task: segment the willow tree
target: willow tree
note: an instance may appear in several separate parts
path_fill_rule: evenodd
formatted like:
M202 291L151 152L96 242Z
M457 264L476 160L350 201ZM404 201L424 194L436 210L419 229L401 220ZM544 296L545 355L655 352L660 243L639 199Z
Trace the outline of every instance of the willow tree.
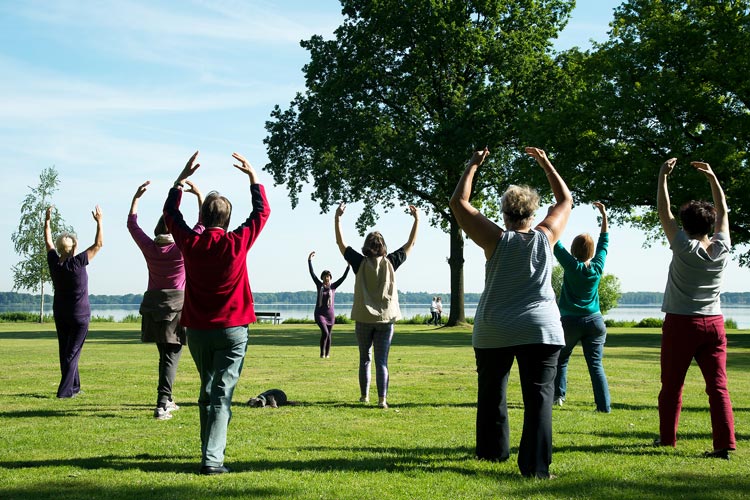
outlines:
M15 250L23 259L12 267L14 281L13 290L25 289L34 292L40 292L39 322L43 323L45 284L52 282L47 262L47 252L44 237L44 225L47 207L52 204L52 195L57 191L59 182L57 170L53 167L48 167L41 172L38 185L34 187L29 187L30 191L24 199L21 205L21 214L17 230L11 236ZM72 232L71 228L66 225L58 212L53 210L50 225L53 235L64 231Z
M377 220L377 209L389 210L403 203L415 203L428 214L430 223L448 233L450 241L450 326L464 321L463 265L464 237L447 203L473 149L489 146L493 153L478 179L472 202L491 216L496 216L499 194L515 176L513 165L522 149L517 118L521 111L549 98L556 88L550 42L565 25L574 2L562 0L532 0L458 1L342 0L343 22L329 41L318 35L300 43L310 54L310 62L303 68L307 90L297 94L286 110L276 106L266 126L269 162L264 169L273 175L276 185L286 184L294 208L304 188L312 182L311 195L325 213L340 201L359 201L365 206L356 223L361 234Z

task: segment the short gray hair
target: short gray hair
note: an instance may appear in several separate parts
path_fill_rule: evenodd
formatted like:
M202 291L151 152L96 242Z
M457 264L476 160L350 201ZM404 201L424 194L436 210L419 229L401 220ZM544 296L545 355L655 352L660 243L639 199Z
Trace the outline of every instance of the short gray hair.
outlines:
M59 255L66 255L70 254L74 252L77 246L77 238L75 233L64 232L58 236L55 242L55 246L57 251Z

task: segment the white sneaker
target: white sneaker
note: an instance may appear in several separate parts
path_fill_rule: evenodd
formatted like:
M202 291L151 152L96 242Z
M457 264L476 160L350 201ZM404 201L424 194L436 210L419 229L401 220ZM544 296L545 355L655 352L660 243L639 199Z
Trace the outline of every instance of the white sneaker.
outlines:
M562 407L564 403L564 399L562 398L556 398L553 402L553 406L558 406Z
M173 415L171 413L168 409L160 408L162 407L157 407L154 411L154 418L158 420L167 420L171 419Z
M173 401L168 401L166 404L166 408L168 412L176 411L180 409L180 406L178 405Z

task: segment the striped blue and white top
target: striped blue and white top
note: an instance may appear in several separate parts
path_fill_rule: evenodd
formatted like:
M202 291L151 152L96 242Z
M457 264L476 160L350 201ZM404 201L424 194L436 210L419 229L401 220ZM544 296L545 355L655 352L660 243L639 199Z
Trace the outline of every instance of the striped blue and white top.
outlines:
M527 233L512 231L504 231L498 241L497 247L485 266L485 288L478 305L475 317L472 340L473 347L482 349L507 347L529 344L566 345L560 319L560 315L551 283L553 252L546 234L541 231L532 230Z

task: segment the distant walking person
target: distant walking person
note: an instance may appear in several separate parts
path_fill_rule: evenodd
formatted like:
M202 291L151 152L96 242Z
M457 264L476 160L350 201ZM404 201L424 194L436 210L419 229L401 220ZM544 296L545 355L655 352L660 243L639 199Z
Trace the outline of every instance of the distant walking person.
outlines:
M709 401L713 441L713 450L706 453L707 457L729 459L729 452L736 449L733 410L727 385L726 358L727 339L720 304L720 291L723 274L730 251L728 208L724 193L715 174L708 163L694 160L691 165L705 176L711 188L713 204L705 201L691 201L680 206L679 217L682 224L681 230L671 211L667 180L676 163L676 158L671 158L662 164L659 174L657 197L657 209L662 228L670 245L672 256L662 306L665 317L662 329L661 358L661 391L658 398L660 426L659 437L654 444L676 447L679 418L682 406L682 392L686 373L693 359L697 362L705 381Z
M334 301L336 289L342 284L348 275L350 267L347 265L346 269L341 278L335 282L331 283L332 275L330 271L324 270L321 274L321 278L318 279L313 269L312 260L315 255L314 251L308 255L308 264L310 275L316 286L317 292L316 305L314 311L314 318L321 331L320 346L320 358L329 358L332 339L332 331L335 321Z
M149 275L147 289L143 296L139 311L142 316L141 329L141 341L156 343L159 355L157 397L157 403L153 414L156 419L167 420L173 417L171 412L179 409L173 398L173 386L182 350L182 346L186 344L185 328L179 324L184 300L185 274L183 258L164 222L164 217L161 215L154 230L155 239L150 238L138 225L137 210L138 201L146 191L150 180L139 186L133 197L127 221L127 228L145 258ZM189 181L185 181L198 199L199 209L202 202L202 196L196 185ZM204 231L200 222L192 229L198 233Z
M442 313L443 309L442 304L442 300L440 296L439 295L436 299L437 315L437 325L441 325L442 323Z
M438 323L438 306L437 297L433 295L430 308L431 317L430 320L430 324L437 325Z
M53 311L58 341L61 378L57 393L57 398L72 398L81 392L80 378L78 365L83 345L87 336L90 317L90 305L88 295L88 277L86 267L103 246L102 213L98 204L92 214L97 226L94 243L84 251L76 255L77 239L74 234L64 233L58 236L54 244L50 226L52 206L48 207L46 211L44 234L47 251L47 260L54 288Z
M602 362L607 331L600 309L598 288L603 273L608 247L608 227L606 209L602 203L596 201L594 205L600 212L602 219L600 234L595 249L593 239L586 232L575 237L569 253L558 239L554 247L554 254L564 271L562 288L558 302L566 344L561 351L558 361L555 389L554 404L562 406L567 394L567 368L570 357L576 345L581 342L590 377L597 411L606 413L610 413L610 396L608 384Z
M227 198L214 191L207 195L201 207L201 221L206 229L201 233L194 231L186 224L179 209L185 182L201 165L195 163L198 151L189 160L170 191L164 207L165 222L184 258L186 277L185 299L180 323L187 329L188 346L200 376L200 390L198 400L202 457L200 473L210 475L230 472L224 464L228 425L230 421L232 396L242 370L248 337L248 324L256 320L247 267L247 254L265 225L270 213L264 188L251 164L238 153L233 153L236 168L248 177L252 202L252 212L242 224L232 231L228 230L232 209L232 205Z
M487 149L474 153L450 200L450 207L460 226L467 236L484 250L486 265L485 287L476 310L472 341L475 352L478 380L478 393L476 427L476 458L493 461L506 461L509 457L509 429L507 403L507 384L513 361L517 359L524 405L524 423L518 454L518 464L521 474L527 477L550 478L549 467L552 460L552 408L555 376L559 352L564 343L564 335L551 281L553 257L552 248L564 230L571 211L572 197L565 183L542 150L527 146L526 153L535 159L545 173L556 202L542 221L532 228L535 213L539 206L539 195L529 186L509 186L500 199L505 230L470 204L473 181L477 170L489 154Z
M355 328L359 349L359 382L361 394L360 402L369 402L371 349L374 349L379 408L388 408L387 395L389 382L388 357L394 330L395 321L401 317L395 275L395 271L403 264L415 243L419 222L419 212L415 206L409 205L409 211L414 220L408 240L404 245L394 252L388 253L386 244L382 234L376 231L368 234L365 239L361 254L344 242L340 225L340 219L345 209L345 204L341 203L335 213L335 227L336 241L343 256L351 266L355 274L354 299L351 316L355 322Z

